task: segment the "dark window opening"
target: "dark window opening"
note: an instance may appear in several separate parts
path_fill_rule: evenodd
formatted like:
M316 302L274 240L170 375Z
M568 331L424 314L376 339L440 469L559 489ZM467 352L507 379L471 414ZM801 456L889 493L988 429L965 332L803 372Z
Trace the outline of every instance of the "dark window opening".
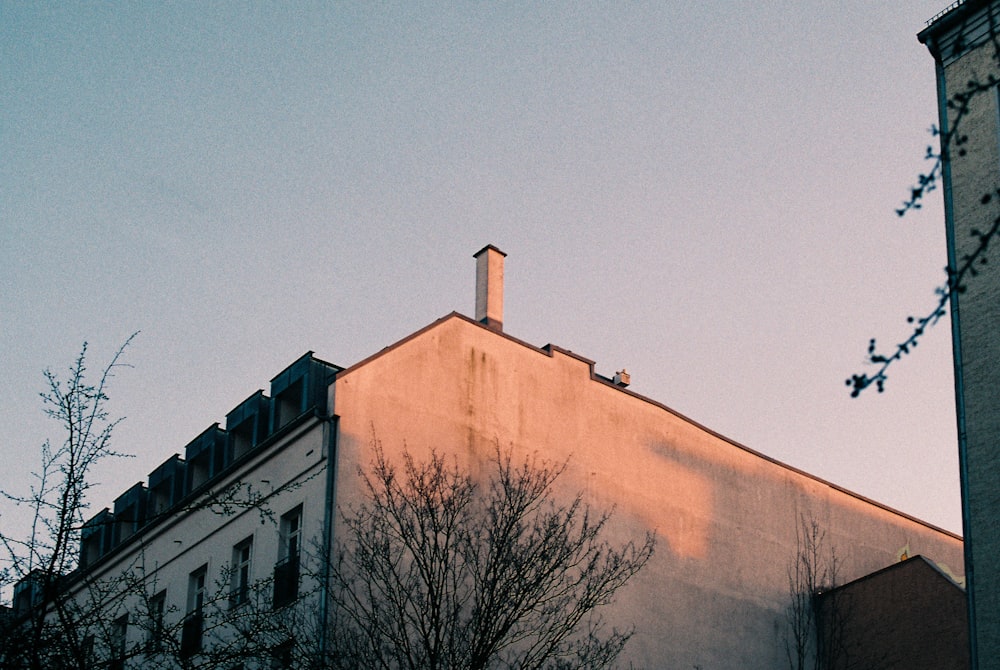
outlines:
M203 615L199 612L187 615L182 624L182 630L180 650L180 658L185 659L190 658L202 650Z
M293 667L292 660L293 662L294 640L289 640L277 646L271 650L271 666L272 670L283 670Z
M297 556L279 562L275 567L273 587L273 608L278 609L292 603L298 598L299 582L299 564Z
M255 445L254 425L254 421L250 420L243 423L229 431L230 438L230 442L232 446L232 457L233 461L238 459L253 449Z
M211 476L211 461L207 454L188 461L188 471L191 491L195 490L209 480Z
M304 387L303 380L301 378L283 391L274 398L274 431L285 425L302 414L305 408Z

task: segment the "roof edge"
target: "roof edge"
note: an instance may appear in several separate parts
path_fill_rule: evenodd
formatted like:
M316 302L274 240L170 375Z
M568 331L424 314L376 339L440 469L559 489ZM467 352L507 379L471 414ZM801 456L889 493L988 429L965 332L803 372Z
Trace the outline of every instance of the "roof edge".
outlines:
M957 540L964 541L962 536L824 479L744 445L702 424L658 401L617 385L611 380L594 372L595 362L571 351L552 344L538 347L503 332L499 332L458 312L453 311L379 351L338 372L334 378L334 382L358 369L387 354L448 321L456 319L549 357L559 353L581 361L589 366L589 377L593 381L652 405L675 416L681 420L734 447L773 464L863 502Z
M879 577L888 572L917 564L922 564L927 566L935 573L964 593L966 589L952 576L934 561L921 555L917 555L891 564L843 584L838 585L817 595L822 596L836 592Z

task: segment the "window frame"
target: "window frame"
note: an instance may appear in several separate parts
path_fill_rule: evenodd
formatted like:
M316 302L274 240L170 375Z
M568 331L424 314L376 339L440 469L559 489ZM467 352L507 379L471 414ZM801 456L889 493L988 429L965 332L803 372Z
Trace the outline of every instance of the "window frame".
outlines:
M234 545L232 552L230 587L230 604L234 607L242 605L249 602L253 571L253 535Z
M127 612L113 620L111 625L108 656L108 667L113 670L124 668L127 647L128 627L129 616Z
M302 551L303 508L301 504L282 515L280 520L279 539L279 553L278 562L293 561L299 561Z
M204 643L203 637L204 629L204 609L208 586L208 564L206 563L190 573L188 580L187 613L182 623L182 629L180 655L182 659L190 658L203 650Z
M297 600L299 596L300 565L302 550L303 522L303 506L300 504L281 516L279 522L279 537L278 560L274 568L272 607L276 610L286 606Z
M189 574L187 612L188 614L203 613L207 588L207 579L208 565L207 562Z
M147 653L156 653L162 651L165 632L166 594L165 588L149 597L148 606L149 627L147 633Z

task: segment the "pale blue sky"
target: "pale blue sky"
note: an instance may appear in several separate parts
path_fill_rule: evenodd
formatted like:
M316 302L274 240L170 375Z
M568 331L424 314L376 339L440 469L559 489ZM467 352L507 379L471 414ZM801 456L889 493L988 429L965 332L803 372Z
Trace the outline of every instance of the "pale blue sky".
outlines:
M41 417L42 368L68 366L83 340L91 341L96 366L134 329L142 332L112 390L112 413L127 416L116 443L137 458L101 469L93 503L96 512L306 351L347 366L454 310L473 313L475 251L491 242L508 253L505 329L536 346L551 342L592 359L606 376L626 366L634 389L753 449L951 530L961 530L948 324L941 324L890 377L887 393L850 400L843 379L860 369L869 337L893 341L907 335L905 316L929 308L946 259L939 204L906 221L892 214L919 171L935 114L933 61L914 36L947 1L845 2L462 3L0 3L0 363L8 388L0 414L0 447L7 488L24 481L45 435L59 436Z

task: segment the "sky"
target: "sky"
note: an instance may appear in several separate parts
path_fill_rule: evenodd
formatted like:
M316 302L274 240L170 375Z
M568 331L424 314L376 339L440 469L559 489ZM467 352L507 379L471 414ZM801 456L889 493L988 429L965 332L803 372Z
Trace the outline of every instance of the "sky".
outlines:
M94 514L198 435L306 351L340 366L350 366L452 311L474 314L474 253L489 243L507 252L504 332L535 345L555 344L593 360L600 375L628 368L634 390L743 445L945 529L961 532L950 330L947 320L928 333L914 354L890 370L886 391L851 399L844 379L862 370L870 337L889 345L909 335L905 317L930 311L947 257L939 196L903 220L893 213L922 169L936 114L933 60L915 36L946 0L773 2L25 3L0 0L0 369L8 386L0 411L0 488L25 493L45 438L60 441L59 427L42 414L43 369L65 372L86 340L95 374L132 332L140 331L109 389L117 448L135 457L99 466L89 503ZM22 517L0 501L0 530L15 533Z

